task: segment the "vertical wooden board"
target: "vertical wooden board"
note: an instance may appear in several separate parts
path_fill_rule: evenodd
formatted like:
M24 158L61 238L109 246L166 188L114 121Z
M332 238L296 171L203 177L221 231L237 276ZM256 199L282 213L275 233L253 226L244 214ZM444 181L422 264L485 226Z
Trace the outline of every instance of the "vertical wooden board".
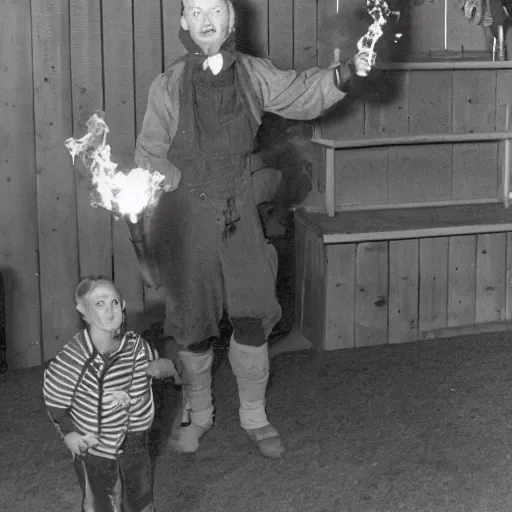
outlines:
M36 152L39 234L40 280L43 351L43 360L47 360L54 356L70 338L80 324L76 313L73 294L78 275L76 204L76 195L73 166L63 142L72 134L71 79L69 41L69 2L62 0L32 0L33 67L34 75L34 117L36 141Z
M464 13L459 7L459 2L451 0L446 0L446 20L447 50L456 51L480 51L487 50L484 34L483 27L470 22L466 17Z
M418 291L419 269L419 243L418 239L389 241L389 304L388 343L399 343L416 341L418 337Z
M504 131L506 128L506 107L509 106L509 121L512 119L512 89L510 85L512 82L512 70L508 69L499 69L497 72L496 97L496 131ZM504 160L504 142L498 144L498 175L499 173L498 186L501 191L502 185L502 181ZM512 169L508 169L509 175L512 171ZM509 127L512 126L512 122L509 122ZM512 48L512 41L509 47Z
M451 0L418 0L410 4L409 12L403 13L406 15L402 21L404 27L408 27L405 35L406 43L410 53L410 58L414 58L414 54L418 54L427 53L431 50L445 50L445 1Z
M350 98L352 99L343 100L329 109L316 123L320 128L321 137L327 139L359 138L364 136L365 118L365 106L363 100L359 98Z
M450 236L449 247L448 276L448 295L447 324L449 327L475 323L476 291L476 235L465 235L463 236Z
M179 39L179 34L181 14L181 2L173 0L164 0L162 3L162 19L163 41L164 65L164 69L166 69L176 60L180 57L185 54L185 50Z
M452 98L453 72L449 70L443 70L439 71L431 70L426 71L422 70L415 70L410 72L409 103L409 134L447 133L452 132Z
M310 0L294 0L293 5L294 14L293 21L293 60L294 58L293 66L295 70L299 71L311 68L317 65L317 3Z
M358 243L356 251L356 286L355 309L355 347L384 344L388 342L387 334L388 330L388 242L380 242Z
M130 169L134 164L133 157L135 142L135 109L134 92L132 4L130 0L111 0L102 3L104 26L109 28L103 32L105 96L105 117L110 130L108 141L112 150L112 160L119 164L119 169ZM129 239L129 231L124 219L113 223L114 279L127 304L128 324L131 329L141 329L143 325L143 287L134 250Z
M379 148L368 148L366 149L359 149L339 150L335 152L336 205L338 209L353 205L372 205L386 203L388 198L388 166L387 151Z
M389 203L410 203L449 199L451 195L452 146L447 144L417 146L396 146L389 148ZM409 116L408 129L411 134L451 132L452 98L451 94L452 76L450 71L435 72L411 71L410 76L407 112Z
M393 147L389 149L389 190L388 197L389 203L409 203L451 199L451 164L452 150L451 145L426 145L422 147L407 146L401 147Z
M307 230L304 242L304 263L303 286L302 333L311 343L319 348L323 348L325 312L325 257L323 239L311 231Z
M269 0L268 30L269 50L269 57L275 66L280 69L287 70L293 68L293 56L294 50L293 45L294 41L293 28L293 16L294 12L293 5L293 0Z
M235 4L238 19L237 24L237 43L238 49L244 52L257 57L268 57L269 53L269 0L238 0Z
M475 322L487 322L504 320L506 316L506 233L493 233L491 234L483 234L477 235L477 254L476 277L476 307Z
M449 237L442 237L438 238L425 238L420 240L419 293L419 338L424 333L447 326L448 269L449 241Z
M162 41L162 21L160 0L134 0L134 42L135 64L135 134L140 133L147 105L148 94L150 85L155 77L162 71L163 56ZM162 288L156 290L143 284L144 296L144 327L148 327L152 322L163 321L165 315L165 299Z
M382 81L380 93L374 98L369 98L366 102L365 107L364 134L369 137L388 137L408 134L408 128L410 115L409 110L409 94L411 75L415 72L405 71L396 71L390 70L382 73Z
M454 144L453 152L452 199L457 200L486 199L499 199L500 170L498 164L498 149L496 143L474 143L472 144Z
M456 70L453 76L453 132L484 132L493 131L496 121L496 70ZM493 142L477 143L455 144L453 150L453 174L452 179L453 199L473 199L498 198L499 171L497 157L497 143Z
M134 0L133 4L134 40L135 93L136 125L136 134L140 131L147 106L149 87L154 79L162 70L163 59L162 36L162 21L160 0ZM179 18L174 23L179 25Z
M383 74L383 86L382 93L379 97L380 101L368 100L365 105L365 125L364 134L369 137L389 136L406 134L408 129L408 106L409 72L400 72L390 71ZM366 196L371 201L367 204L388 203L393 189L402 185L393 182L391 175L393 171L390 160L390 154L400 154L400 148L394 147L387 148L375 148L360 150L369 156L369 161L381 162L377 172L373 172L365 186L368 190ZM368 193L376 189L378 193L378 200L376 201L368 197ZM364 170L356 168L356 173L358 181L365 175ZM402 167L401 160L395 158L393 163L395 170ZM406 173L410 170L406 169Z
M94 112L103 110L103 85L101 39L101 9L100 0L85 2L78 0L70 0L70 37L73 117L73 136L78 139L87 133L86 122ZM102 274L112 278L112 224L110 212L100 208L93 208L90 204L90 194L92 186L91 175L78 158L75 161L75 172L77 207L79 266L80 275Z
M333 63L334 53L333 45L327 42L324 37L327 24L336 14L336 0L317 0L317 50L318 66L324 68L328 67Z
M326 251L325 314L325 333L324 346L325 350L331 350L354 347L354 310L355 286L356 244L337 244L325 246Z
M512 320L512 232L507 232L506 237L506 277L505 281L506 295L506 320Z
M2 152L0 159L0 242L0 271L3 277L5 291L7 363L10 370L37 365L42 362L41 346L39 286L37 253L38 247L36 168L34 153L32 67L30 0L24 0L13 3L9 0L0 0L0 46L2 50L2 79L0 83L0 116L2 123L0 134L0 145Z

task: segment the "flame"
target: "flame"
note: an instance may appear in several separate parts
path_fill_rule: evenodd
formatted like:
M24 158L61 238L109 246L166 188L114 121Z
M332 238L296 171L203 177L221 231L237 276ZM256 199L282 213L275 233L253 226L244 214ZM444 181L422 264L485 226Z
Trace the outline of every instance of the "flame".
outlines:
M391 15L399 16L399 11L392 11L385 0L367 0L367 8L368 12L374 21L370 26L365 34L361 37L357 43L358 52L364 50L368 52L368 60L370 67L374 66L376 58L375 46L378 40L383 34L383 27L387 22Z
M94 191L91 205L95 207L102 207L114 213L115 217L127 216L132 223L136 223L141 213L150 206L154 206L157 200L157 191L161 190L165 177L159 172L141 168L137 168L126 171L117 170L118 164L111 161L111 147L105 143L109 129L103 117L103 113L94 113L87 122L88 133L79 139L69 138L64 142L72 157L74 163L75 157L79 156L83 164L91 172Z

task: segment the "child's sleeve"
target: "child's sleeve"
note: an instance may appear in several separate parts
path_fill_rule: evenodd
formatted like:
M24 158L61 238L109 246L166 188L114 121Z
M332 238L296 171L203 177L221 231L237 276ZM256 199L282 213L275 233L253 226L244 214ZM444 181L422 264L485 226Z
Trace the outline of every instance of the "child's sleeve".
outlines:
M74 373L71 365L66 364L66 358L60 353L55 359L51 361L44 373L43 392L44 399L48 415L59 433L62 437L75 430L71 419L69 413L75 388Z

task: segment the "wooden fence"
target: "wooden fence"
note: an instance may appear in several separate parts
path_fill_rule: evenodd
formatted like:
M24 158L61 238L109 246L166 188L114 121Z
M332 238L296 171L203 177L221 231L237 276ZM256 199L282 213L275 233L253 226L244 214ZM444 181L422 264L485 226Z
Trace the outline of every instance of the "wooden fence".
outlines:
M52 358L79 325L71 294L79 276L90 273L103 273L115 278L127 301L132 325L138 328L147 321L147 313L162 300L154 291L144 288L139 277L134 253L125 224L113 221L107 211L92 208L79 165L75 170L64 144L67 137L84 135L86 121L95 110L104 110L110 130L109 141L113 151L113 159L122 166L131 164L136 135L140 128L145 109L148 89L152 79L183 52L177 38L181 3L177 0L0 0L0 116L2 127L0 134L1 159L0 164L0 269L6 280L8 360L10 369L35 365ZM337 10L337 0L238 0L237 4L245 31L240 39L241 48L259 56L269 56L278 67L302 69L329 61L332 51L321 37L323 23ZM422 2L408 14L415 49L447 48L444 2ZM463 39L478 49L483 40L479 31L450 8L448 12L454 34L463 34ZM450 44L458 49L460 36L456 36ZM358 4L352 0L343 7Z

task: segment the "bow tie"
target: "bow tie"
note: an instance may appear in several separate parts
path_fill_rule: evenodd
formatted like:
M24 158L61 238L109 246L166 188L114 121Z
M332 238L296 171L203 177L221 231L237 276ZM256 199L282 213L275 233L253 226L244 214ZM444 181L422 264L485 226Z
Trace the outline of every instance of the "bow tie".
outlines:
M203 63L203 69L205 70L209 67L214 75L217 75L222 70L223 64L223 57L221 53L218 53L214 55L207 58L206 59Z

